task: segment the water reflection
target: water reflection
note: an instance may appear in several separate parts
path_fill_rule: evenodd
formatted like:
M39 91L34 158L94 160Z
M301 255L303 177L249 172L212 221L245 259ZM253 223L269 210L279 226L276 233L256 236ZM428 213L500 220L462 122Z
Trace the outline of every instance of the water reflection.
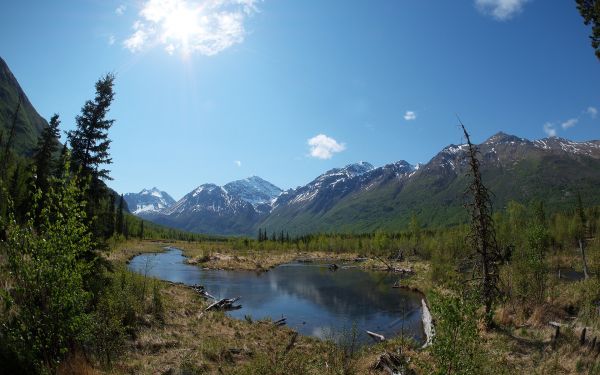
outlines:
M356 329L358 342L366 343L371 340L363 331L371 330L389 337L401 334L423 343L424 337L421 319L421 297L416 293L391 287L395 281L390 274L378 272L368 272L354 268L342 268L334 272L330 271L326 265L295 263L279 266L264 274L247 271L205 270L184 263L182 252L177 249L169 249L166 253L152 254L143 254L134 258L129 267L137 272L169 281L204 285L211 294L219 298L241 296L242 309L228 312L232 316L242 320L246 314L256 319L269 317L275 320L285 316L288 325L303 334L328 339L337 339L340 332Z

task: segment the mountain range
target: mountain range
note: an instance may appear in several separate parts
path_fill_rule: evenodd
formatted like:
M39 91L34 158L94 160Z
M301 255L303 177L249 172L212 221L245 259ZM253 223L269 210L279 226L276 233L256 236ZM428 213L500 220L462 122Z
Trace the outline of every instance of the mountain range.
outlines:
M201 185L177 202L167 207L138 213L151 221L191 231L215 234L253 235L260 227L275 232L284 230L294 234L313 232L366 232L378 229L398 230L406 226L413 214L425 225L451 225L463 222L467 219L464 193L469 183L466 145L452 145L444 148L427 163L414 166L403 160L376 168L367 162L361 162L330 170L303 186L284 191L256 176L227 184L221 187L213 184ZM500 132L478 145L484 182L493 194L492 198L495 208L502 209L511 199L525 204L541 198L550 211L574 206L577 194L581 194L586 204L600 204L600 141L576 142L561 138L553 137L533 141Z
M424 226L451 225L464 222L467 218L464 193L469 182L465 145L449 145L436 154L428 163L414 166L402 160L377 168L363 161L327 171L306 185L284 191L265 180L255 176L218 186L214 184L202 184L177 202L166 193L155 188L125 195L125 199L133 213L154 222L172 227L201 233L231 235L254 235L261 227L270 233L285 230L292 234L315 232L368 232L380 229L395 231L404 228L414 214ZM576 142L561 138L553 137L533 141L499 132L479 145L483 180L493 194L492 199L496 209L502 209L511 200L527 203L541 198L549 211L572 208L579 193L586 205L600 205L600 141ZM9 139L15 110L21 102L12 142L16 155L29 158L46 123L30 102L4 60L0 59L0 135Z

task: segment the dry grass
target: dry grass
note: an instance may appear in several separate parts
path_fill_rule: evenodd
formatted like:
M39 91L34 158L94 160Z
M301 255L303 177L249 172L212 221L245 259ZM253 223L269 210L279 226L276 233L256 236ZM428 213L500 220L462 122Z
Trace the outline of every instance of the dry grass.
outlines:
M375 373L370 367L382 350L381 346L360 351L353 357L345 354L343 348L310 337L298 336L293 346L288 347L294 334L292 330L285 327L276 327L268 320L254 322L230 318L221 312L203 312L207 303L190 289L179 285L166 284L162 292L166 307L164 325L145 327L129 345L127 352L108 372L113 374L138 373L142 374L161 373L238 373L243 374L266 373L297 374L319 374L350 373L362 374ZM385 344L393 348L393 341Z

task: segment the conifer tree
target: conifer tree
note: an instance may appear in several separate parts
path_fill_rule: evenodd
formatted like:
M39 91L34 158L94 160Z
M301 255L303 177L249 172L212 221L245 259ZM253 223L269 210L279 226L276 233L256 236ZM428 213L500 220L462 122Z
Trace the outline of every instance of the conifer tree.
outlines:
M96 90L96 95L93 101L89 100L85 103L81 110L81 114L76 117L76 122L77 126L76 130L68 132L68 138L72 151L72 160L76 168L80 168L81 172L84 177L90 176L94 179L110 179L109 171L103 166L112 162L108 151L110 146L111 141L108 137L108 131L115 121L111 119L106 119L110 106L114 98L113 86L115 78L113 74L107 74L96 82L95 86Z
M54 114L49 122L49 126L44 129L38 140L37 147L34 154L35 178L35 187L41 191L41 201L37 209L36 216L38 216L44 204L50 183L50 178L54 173L53 157L56 151L58 146L59 128L60 122L58 114Z
M492 216L492 208L489 193L482 181L480 169L480 163L477 157L478 151L477 146L473 145L464 125L460 123L468 145L468 158L472 181L468 189L472 201L467 205L471 214L471 224L469 238L475 256L474 277L472 281L476 281L485 309L485 323L488 328L492 323L492 306L498 295L499 270L498 265L502 259L497 246Z
M585 26L592 24L592 31L590 36L591 44L595 51L597 58L600 59L600 0L576 0L577 8L584 20Z
M112 162L109 154L110 140L108 136L108 132L115 120L106 118L114 97L113 86L115 78L113 74L107 74L95 83L96 93L94 100L88 100L81 109L81 114L76 117L76 129L67 133L69 143L71 147L72 166L80 174L82 186L89 186L86 196L86 214L95 240L101 240L106 233L103 223L99 222L99 218L106 217L106 205L101 204L103 199L107 199L109 193L101 180L110 179L109 171L104 167Z
M122 193L119 200L119 202L118 209L116 219L116 229L117 233L123 235L124 233L124 218L123 214L124 206L124 197Z

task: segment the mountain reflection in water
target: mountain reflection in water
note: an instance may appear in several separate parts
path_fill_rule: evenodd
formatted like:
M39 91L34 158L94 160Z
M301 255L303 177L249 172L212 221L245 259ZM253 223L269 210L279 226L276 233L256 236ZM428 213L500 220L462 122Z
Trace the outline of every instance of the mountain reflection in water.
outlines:
M334 272L330 271L326 264L289 263L279 266L267 272L208 270L186 264L181 250L171 248L163 253L138 255L128 265L134 271L161 279L190 285L197 284L205 286L206 290L217 298L241 296L242 309L227 312L231 316L240 320L249 314L254 320L269 317L275 320L285 316L288 326L304 334L326 339L343 340L355 326L358 342L363 344L372 342L364 330L374 331L388 337L404 334L420 343L425 342L421 317L421 296L417 293L391 287L398 277L388 273L364 271L356 268L342 268Z

